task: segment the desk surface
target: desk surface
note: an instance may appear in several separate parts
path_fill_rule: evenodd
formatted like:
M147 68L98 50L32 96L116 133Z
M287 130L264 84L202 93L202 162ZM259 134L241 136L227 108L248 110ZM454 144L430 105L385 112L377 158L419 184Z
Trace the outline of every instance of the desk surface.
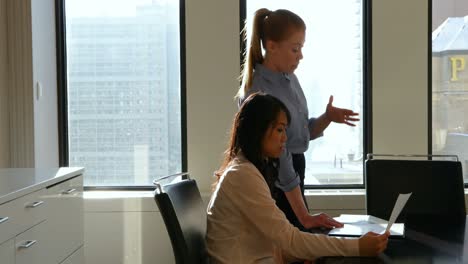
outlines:
M60 168L0 168L0 204L10 201L43 188L74 177L83 173L84 169L83 168L64 167Z
M420 264L431 263L468 263L468 230L466 230L468 219L467 218L457 221L453 219L432 219L414 222L406 229L405 238L391 238L385 251L377 257L373 258L347 257L325 257L317 260L316 264L351 263L416 263Z

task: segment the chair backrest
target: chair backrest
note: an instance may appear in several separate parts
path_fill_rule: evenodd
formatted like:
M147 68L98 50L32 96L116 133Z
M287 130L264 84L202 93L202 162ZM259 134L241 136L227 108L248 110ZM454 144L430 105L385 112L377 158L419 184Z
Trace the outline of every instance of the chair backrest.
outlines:
M459 161L435 160L411 160L367 159L365 166L366 192L366 204L367 214L388 220L392 211L394 205L399 194L412 192L412 195L405 206L396 222L405 222L412 219L423 219L427 217L434 218L443 218L460 219L460 221L465 221L466 215L464 191L464 185L461 164Z
M192 179L188 179L162 186L162 191L155 190L155 200L165 223L166 228L171 241L176 263L180 264L193 263L207 263L207 256L205 244L206 224L206 212L196 181Z

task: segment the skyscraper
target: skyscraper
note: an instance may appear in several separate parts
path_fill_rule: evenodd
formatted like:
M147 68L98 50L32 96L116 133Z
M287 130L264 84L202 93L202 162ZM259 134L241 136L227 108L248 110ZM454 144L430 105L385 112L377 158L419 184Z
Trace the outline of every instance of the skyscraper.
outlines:
M154 178L181 171L180 71L178 6L153 2L151 5L137 7L134 15L115 17L76 17L67 19L68 100L69 138L69 152L70 166L84 166L86 170L85 185L111 186L116 185L149 185Z

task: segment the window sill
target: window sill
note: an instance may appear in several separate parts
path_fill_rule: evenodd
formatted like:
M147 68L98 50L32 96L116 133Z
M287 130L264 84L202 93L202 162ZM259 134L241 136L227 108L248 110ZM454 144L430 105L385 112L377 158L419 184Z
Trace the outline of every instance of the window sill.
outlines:
M158 209L153 198L154 196L153 191L114 191L84 191L83 195L84 203L84 209L85 213L92 212L158 212Z
M84 201L84 208L85 212L157 212L159 211L153 198L154 196L154 191L85 191L83 195ZM351 189L321 190L317 189L315 190L307 190L305 195L310 209L313 212L321 211L328 212L346 212L365 213L365 189ZM204 201L208 203L211 193L205 192L201 194ZM465 195L466 203L468 206L468 189L465 189Z

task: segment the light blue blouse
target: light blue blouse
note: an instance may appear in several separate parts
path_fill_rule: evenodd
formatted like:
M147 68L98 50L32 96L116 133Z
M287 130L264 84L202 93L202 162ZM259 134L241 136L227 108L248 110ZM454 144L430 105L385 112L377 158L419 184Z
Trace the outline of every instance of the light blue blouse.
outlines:
M259 63L255 67L251 89L240 99L239 104L252 93L261 92L273 95L284 103L290 112L291 116L291 121L287 130L287 138L286 148L281 155L280 160L279 180L276 184L277 187L286 192L293 190L301 182L293 167L292 158L291 154L302 154L308 149L311 132L315 122L316 118L309 118L306 98L295 74L289 74L271 71Z

